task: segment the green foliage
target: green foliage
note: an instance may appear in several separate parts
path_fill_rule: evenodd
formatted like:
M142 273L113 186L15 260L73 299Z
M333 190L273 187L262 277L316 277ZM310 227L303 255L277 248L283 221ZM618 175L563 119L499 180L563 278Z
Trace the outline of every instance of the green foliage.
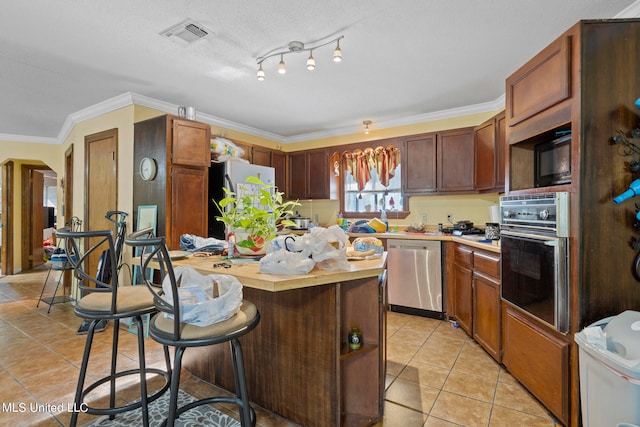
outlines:
M285 216L292 215L294 208L301 205L296 201L284 201L282 192L277 191L275 186L265 184L258 177L247 177L245 183L258 185L260 190L255 194L246 194L237 199L235 192L223 187L226 196L218 202L214 199L213 202L220 214L216 219L225 223L227 230L245 229L251 237L247 240L235 242L237 246L252 248L255 243L272 240L276 235L276 225L279 221L284 226L295 226L295 222L285 219L280 220Z

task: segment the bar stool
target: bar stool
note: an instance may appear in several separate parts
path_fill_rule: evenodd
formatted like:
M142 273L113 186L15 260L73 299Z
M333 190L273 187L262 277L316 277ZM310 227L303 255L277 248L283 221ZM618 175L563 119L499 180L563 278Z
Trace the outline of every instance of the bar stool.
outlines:
M171 301L180 301L178 290L180 284L176 282L176 278L164 237L151 237L144 230L128 235L125 243L130 246L142 248L140 259L140 267L147 287L154 295L154 301L159 313L152 317L149 326L149 333L152 338L163 345L175 347L174 365L170 391L170 402L167 419L162 425L173 427L176 419L183 413L197 406L213 403L230 403L239 406L241 426L255 426L256 416L254 409L249 405L244 368L242 349L238 338L254 329L260 321L260 315L255 305L249 301L243 300L240 310L229 319L209 326L202 327L180 322L180 304L171 305L162 295L162 282L169 279L171 287ZM231 350L236 397L215 396L201 399L178 408L177 403L180 379L182 357L187 348L213 345L229 341ZM153 261L155 265L148 266ZM172 316L167 318L166 313ZM155 269L154 273L149 272Z
M84 296L77 303L73 311L78 317L90 320L74 402L74 408L83 408L87 413L97 415L109 415L109 419L114 419L116 414L123 412L141 408L143 425L149 426L148 404L162 395L170 387L171 368L168 347L164 347L166 371L145 367L144 334L137 333L139 368L118 372L116 363L118 350L119 324L121 319L133 318L139 331L143 330L142 315L155 312L153 297L145 286L118 286L117 258L112 230L72 232L68 230L61 230L56 234L65 241L64 245ZM97 325L104 320L113 320L113 336L110 374L85 387L85 382L94 334ZM130 375L140 375L140 400L120 406L115 406L116 392L116 379ZM96 388L110 382L109 408L99 408L88 406L85 401L86 396ZM96 276L109 277L106 282L87 273L86 268L89 259L95 259L99 256L102 264L109 270L110 274ZM147 391L147 374L156 374L164 377L165 384L150 396ZM78 411L72 411L70 426L77 426ZM83 251L80 247L89 248Z

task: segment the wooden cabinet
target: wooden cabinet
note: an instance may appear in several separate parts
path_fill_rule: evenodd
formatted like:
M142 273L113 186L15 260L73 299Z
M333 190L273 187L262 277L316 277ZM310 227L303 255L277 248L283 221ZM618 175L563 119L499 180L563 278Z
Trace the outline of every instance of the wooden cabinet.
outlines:
M473 190L474 150L473 128L463 128L443 132L411 136L402 141L402 149L403 175L403 193L411 195L426 194L436 192L460 192Z
M610 198L626 190L635 177L629 168L630 162L638 161L638 155L620 156L620 146L611 145L610 140L621 131L628 135L639 126L637 108L632 105L640 92L640 56L637 49L640 36L640 19L588 20L578 22L506 79L507 155L505 188L509 195L564 191L569 192L569 314L569 330L565 338L556 334L523 315L516 318L515 308L508 313L505 325L504 357L515 377L528 387L561 421L572 426L580 425L580 381L577 346L572 339L573 335L593 322L640 306L640 288L632 272L637 252L627 242L638 237L638 228L634 227L636 206L631 200L621 204L613 204ZM571 183L539 188L535 186L534 173L535 146L541 135L546 138L556 130L571 130ZM561 368L566 368L564 352L568 345L569 385L562 387L567 377ZM565 416L565 403L568 397L569 415ZM549 351L549 364L541 359ZM540 375L540 379L531 377L530 371ZM545 389L542 380L549 383L550 390ZM521 333L532 340L520 338Z
M279 151L275 151L271 153L271 165L275 170L275 184L280 192L286 192L287 175L286 174L286 154Z
M474 338L493 358L500 362L501 358L501 310L500 287L500 255L494 253L456 243L453 249L453 260L450 272L452 277L448 282L448 301L452 302L447 316L455 318L458 324L466 333Z
M167 188L167 193L172 195L167 204L167 212L166 231L167 241L171 243L169 247L173 249L179 249L180 238L182 234L191 234L199 236L208 236L208 197L202 197L208 195L208 168L203 167L197 168L183 166L174 164Z
M567 99L572 95L570 86L571 80L571 38L570 34L565 34L552 43L524 66L507 79L507 111L510 125L513 126Z
M418 135L405 139L402 146L402 182L404 193L411 194L416 194L433 192L437 192L437 136L434 132L433 134Z
M505 139L505 114L503 112L488 120L474 129L474 152L475 156L474 160L475 166L474 189L482 191L493 190L501 191L504 187L504 177L505 171L504 167Z
M473 275L472 266L473 252L470 250L461 246L457 246L455 252L456 256L453 268L453 272L454 276L453 280L454 288L451 290L454 294L454 315L460 327L472 337L473 331L473 288Z
M328 199L330 190L328 153L326 149L321 149L302 152L294 152L288 154L289 167L287 197L291 199Z
M279 191L285 192L286 188L286 155L280 151L275 151L264 147L254 146L250 149L252 150L251 163L258 165L273 167L275 171L275 185L278 187Z
M505 309L504 324L504 341L510 345L505 344L503 362L509 371L514 376L546 406L560 420L567 425L569 417L569 395L567 391L569 383L569 343L566 337L561 337L552 333L527 316L523 315L519 310L507 305Z
M251 163L253 164L265 166L272 166L272 151L268 148L257 146L253 146L251 149Z
M247 387L251 401L290 420L297 425L312 426L370 426L379 421L383 412L386 362L386 271L379 277L369 277L276 292L245 286L243 290L245 298L259 307L261 318L259 326L241 340L247 374ZM231 391L236 389L227 346L192 348L185 353L183 366L196 376ZM347 344L349 330L354 327L360 328L363 336L362 347L353 351Z
M473 256L474 267L473 278L473 338L495 359L500 363L501 357L501 306L500 283L500 255L480 250L475 250Z
M473 190L474 169L473 128L464 128L438 133L438 162L437 166L438 174L438 190L441 192L450 192L469 191Z
M506 118L504 110L503 112L497 115L495 119L496 121L496 183L495 187L500 192L504 191L506 168L505 168L507 144L506 137Z
M134 124L134 159L135 171L133 181L133 225L137 226L137 210L139 206L148 205L157 206L157 214L156 235L167 237L167 245L172 249L179 249L180 237L183 233L207 236L208 201L208 167L210 163L210 125L176 117L170 114L139 122ZM149 180L143 180L139 173L140 160L145 157L153 159L157 166L156 176Z

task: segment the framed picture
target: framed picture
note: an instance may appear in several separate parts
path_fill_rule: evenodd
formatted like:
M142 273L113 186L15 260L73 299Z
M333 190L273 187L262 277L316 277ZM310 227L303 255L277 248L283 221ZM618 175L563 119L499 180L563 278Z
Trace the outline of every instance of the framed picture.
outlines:
M149 227L153 227L154 235L156 234L157 214L157 205L143 205L138 207L138 211L137 224L136 231Z

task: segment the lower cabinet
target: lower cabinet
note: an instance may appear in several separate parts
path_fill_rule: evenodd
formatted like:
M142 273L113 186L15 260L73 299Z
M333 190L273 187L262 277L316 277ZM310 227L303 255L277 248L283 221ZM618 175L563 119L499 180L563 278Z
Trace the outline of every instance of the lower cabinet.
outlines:
M534 395L563 423L567 426L569 417L569 343L566 338L553 333L515 308L506 304L504 316L504 349L503 362L510 373Z
M500 255L460 244L455 244L453 255L452 278L449 282L450 290L453 294L453 306L448 316L454 316L459 326L477 342L497 361L501 362L501 310L500 287Z
M454 315L458 324L465 332L471 336L473 332L473 257L473 252L470 248L456 244L455 249L453 272L453 281L454 289L452 290L454 295Z

